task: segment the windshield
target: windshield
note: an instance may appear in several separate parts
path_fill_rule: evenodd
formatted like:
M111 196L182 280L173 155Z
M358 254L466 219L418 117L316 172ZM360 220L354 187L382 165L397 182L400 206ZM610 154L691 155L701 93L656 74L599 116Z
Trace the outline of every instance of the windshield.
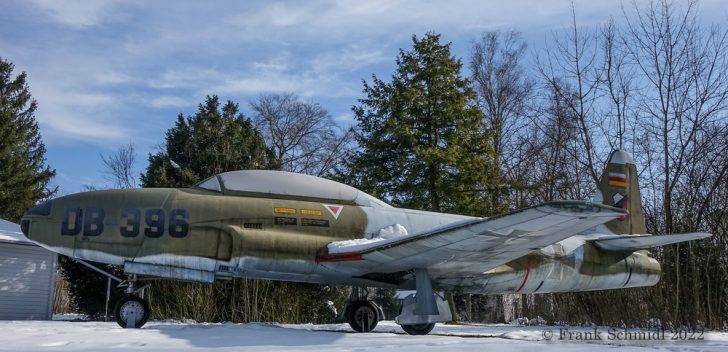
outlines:
M221 186L218 180L218 176L217 175L209 178L197 184L195 187L201 188L212 191L221 192Z

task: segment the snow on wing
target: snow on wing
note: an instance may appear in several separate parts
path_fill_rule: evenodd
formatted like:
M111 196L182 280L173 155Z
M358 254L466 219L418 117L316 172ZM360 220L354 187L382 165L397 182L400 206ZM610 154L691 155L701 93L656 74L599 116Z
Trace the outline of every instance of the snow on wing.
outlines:
M328 268L357 275L364 275L368 273L389 273L417 268L427 268L430 276L434 279L455 274L461 275L470 273L478 274L526 255L530 252L563 240L580 232L624 215L624 210L600 204L580 201L560 201L546 203L495 217L463 221L430 230L384 241L376 242L369 247L351 246L351 250L347 252L347 246L337 246L336 242L329 245L329 254L319 258Z

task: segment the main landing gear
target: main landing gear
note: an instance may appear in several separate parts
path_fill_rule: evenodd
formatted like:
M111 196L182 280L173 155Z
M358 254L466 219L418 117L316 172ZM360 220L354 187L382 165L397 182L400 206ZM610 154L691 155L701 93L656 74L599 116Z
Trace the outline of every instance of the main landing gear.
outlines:
M120 283L118 287L125 287L126 296L117 302L114 311L117 323L123 328L141 328L147 321L149 317L150 311L149 305L143 297L143 292L149 285L144 286L140 288L136 288L137 279L136 275L132 275L127 281Z
M405 332L410 335L426 335L432 331L436 323L425 323L421 324L417 324L405 325L407 324L400 325Z
M442 294L434 291L430 277L426 269L415 268L411 273L415 285L416 291L404 298L399 315L394 319L408 335L425 335L431 332L437 322L447 322L453 318L448 304ZM369 332L374 330L379 320L384 319L384 315L380 307L368 299L368 290L363 287L353 287L351 295L342 312L340 319L349 323L353 330L359 332Z
M441 294L434 291L427 270L423 269L413 269L412 273L415 279L416 293L410 295L404 298L399 315L395 318L395 322L400 325L405 332L411 335L425 335L431 332L437 322L445 322L452 319L452 315L448 303Z
M352 292L349 299L345 305L342 314L342 320L346 321L355 332L370 332L375 329L379 321L384 319L384 315L382 309L368 298L369 292L366 287L352 287Z

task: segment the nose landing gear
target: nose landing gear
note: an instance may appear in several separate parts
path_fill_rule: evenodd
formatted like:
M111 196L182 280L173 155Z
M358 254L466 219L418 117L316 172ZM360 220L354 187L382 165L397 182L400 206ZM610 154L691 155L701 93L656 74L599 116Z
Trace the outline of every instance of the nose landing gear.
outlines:
M129 295L119 300L115 307L115 314L117 323L123 328L141 328L148 320L150 310L146 301L138 296Z
M137 279L136 275L132 275L128 280L121 283L119 287L125 287L126 296L117 302L114 311L117 323L123 328L141 328L147 321L149 317L150 311L149 305L143 297L143 290L151 285L146 285L140 288L135 288Z

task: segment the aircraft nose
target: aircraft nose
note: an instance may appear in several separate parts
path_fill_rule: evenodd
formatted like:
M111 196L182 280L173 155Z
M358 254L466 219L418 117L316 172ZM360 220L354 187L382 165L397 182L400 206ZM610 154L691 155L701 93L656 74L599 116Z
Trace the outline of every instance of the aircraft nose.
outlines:
M28 237L28 229L29 231L30 220L22 220L20 225L22 233L27 237Z
M21 222L21 230L24 235L29 238L29 231L31 219L26 218L29 216L46 216L50 215L51 211L52 203L52 199L39 204L29 210L25 215Z

